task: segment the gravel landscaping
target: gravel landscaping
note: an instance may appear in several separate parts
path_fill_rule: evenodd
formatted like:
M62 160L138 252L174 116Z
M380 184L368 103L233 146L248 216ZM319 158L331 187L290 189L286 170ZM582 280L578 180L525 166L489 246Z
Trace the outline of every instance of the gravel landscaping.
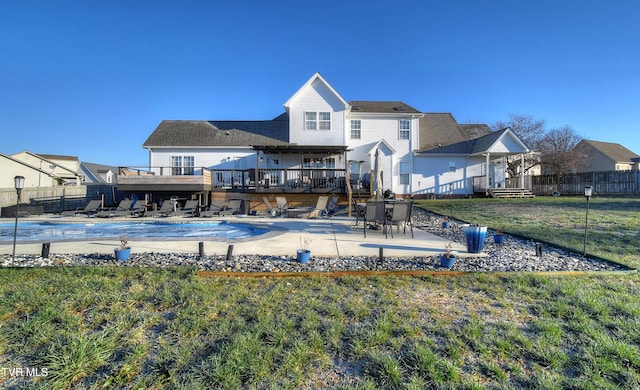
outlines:
M31 255L18 255L13 265L17 267L78 266L114 266L159 267L186 266L195 267L200 270L231 272L309 272L393 270L402 271L411 270L444 271L449 270L439 266L439 256L386 257L382 260L366 256L324 257L312 257L308 263L300 264L291 256L252 256L235 255L227 261L226 256L209 256L201 257L197 254L134 253L128 261L116 261L112 255L98 254L52 254L49 259ZM493 231L489 229L482 253L487 256L458 258L452 270L471 272L523 272L576 271L620 271L629 270L625 266L598 259L585 258L580 254L547 245L542 245L542 256L536 254L536 243L530 240L507 235L503 244L493 244ZM452 220L450 229L442 229L441 219L416 207L413 218L415 227L459 243L465 243L461 225L458 221ZM5 267L11 265L11 255L3 255L0 260Z

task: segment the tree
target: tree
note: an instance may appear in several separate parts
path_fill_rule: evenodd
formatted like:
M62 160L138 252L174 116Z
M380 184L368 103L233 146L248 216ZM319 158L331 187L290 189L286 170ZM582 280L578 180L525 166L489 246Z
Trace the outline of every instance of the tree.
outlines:
M563 127L552 129L541 139L540 143L541 161L544 173L553 174L576 172L584 160L583 156L575 147L582 139L572 127L565 125Z
M533 153L525 154L524 165L524 169L521 169L521 160L519 156L508 156L506 159L506 172L511 177L517 177L521 172L525 173L534 167L540 164L539 154L535 152L540 150L540 143L545 136L545 128L546 122L543 120L538 120L528 116L511 113L507 121L498 121L491 125L492 130L499 131L508 127L518 136Z

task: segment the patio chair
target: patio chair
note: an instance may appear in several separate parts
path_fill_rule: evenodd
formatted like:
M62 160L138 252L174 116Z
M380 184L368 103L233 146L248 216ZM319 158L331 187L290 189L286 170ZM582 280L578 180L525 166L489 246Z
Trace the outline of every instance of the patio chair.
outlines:
M238 199L232 199L230 200L229 200L227 205L224 209L220 210L219 214L220 216L227 215L232 215L237 214L240 210L242 200Z
M365 239L367 230L369 227L369 223L372 226L378 226L382 224L383 232L387 238L387 217L385 205L384 201L370 201L366 203L363 224L364 226L363 230Z
M84 214L88 216L95 214L101 209L102 204L101 200L91 200L86 204L84 208L77 208L74 210L61 211L60 216L74 216L80 214Z
M391 215L388 220L389 228L391 231L392 239L393 237L393 225L395 222L397 229L398 233L400 224L403 224L403 233L406 234L406 228L408 224L410 227L412 238L414 238L413 229L413 225L411 217L412 213L413 203L412 201L399 201L394 203L393 208Z
M118 206L114 208L104 209L96 213L96 217L108 218L118 216L126 216L130 215L130 210L133 202L129 199L123 199L118 205Z
M165 200L162 204L160 208L161 209L146 211L144 214L145 217L153 217L162 216L166 217L167 216L174 211L174 207L175 201L169 200Z
M326 214L329 218L337 212L339 196L334 195L329 202L326 209Z
M265 206L267 210L268 215L273 216L275 216L280 213L279 212L277 208L272 206L270 202L266 196L263 196L262 199Z
M328 196L319 196L315 207L309 212L308 217L309 218L317 218L323 215L326 211L328 200Z
M276 196L276 209L278 213L282 214L286 214L286 213L288 206L289 206L285 196Z
M359 203L358 203L357 199L353 198L352 199L352 212L353 216L352 227L356 228L360 221L360 220L364 220L365 214L365 206Z
M137 200L131 208L129 212L131 216L140 217L144 215L146 211L147 207L147 203L146 200Z
M214 215L220 216L220 212L224 207L224 206L221 202L217 201L213 201L210 206L209 206L204 210L200 212L199 216L202 217L209 217L216 216Z
M193 217L197 213L199 205L199 201L197 200L188 200L185 202L185 206L175 211L173 211L168 215L171 216L177 216L186 217L188 216Z

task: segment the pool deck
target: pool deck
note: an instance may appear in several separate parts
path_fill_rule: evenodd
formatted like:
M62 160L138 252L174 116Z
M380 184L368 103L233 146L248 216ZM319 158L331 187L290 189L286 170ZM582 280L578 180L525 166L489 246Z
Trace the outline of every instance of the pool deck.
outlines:
M233 216L218 218L187 218L179 217L157 218L89 218L84 216L68 217L51 216L29 217L19 221L35 221L91 223L138 222L146 220L168 222L201 222L226 220L231 223L247 223L261 227L268 227L271 232L252 239L237 241L218 241L208 238L139 240L131 237L129 243L134 253L148 252L165 253L199 253L199 242L203 242L205 255L226 255L229 245L233 245L233 255L260 255L295 256L296 250L301 246L300 241L306 239L310 240L309 248L314 256L332 257L345 256L379 256L381 247L385 257L431 256L443 253L445 246L451 242L436 235L414 228L414 239L408 229L404 235L401 228L398 234L394 227L394 237L384 235L381 230L367 230L367 238L364 237L362 222L356 229L352 228L352 218L340 215L329 218L307 219L254 216ZM118 238L109 240L51 241L50 253L113 253L113 249L119 246ZM21 243L18 236L16 247L16 254L40 255L42 248L42 242L32 243ZM457 251L459 256L483 256L468 253L465 246L457 243L452 243L452 250ZM12 254L13 245L4 243L0 245L0 254ZM5 222L14 221L8 219L0 221Z

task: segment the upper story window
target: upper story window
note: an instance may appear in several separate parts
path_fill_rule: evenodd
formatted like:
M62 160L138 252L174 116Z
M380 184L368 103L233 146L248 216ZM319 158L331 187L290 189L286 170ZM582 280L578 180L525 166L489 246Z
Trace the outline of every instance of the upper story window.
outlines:
M172 175L194 175L194 156L171 156L172 171Z
M305 130L331 130L331 116L330 112L305 112Z
M361 139L361 121L359 120L351 120L351 139Z
M399 139L406 139L406 140L410 139L411 128L411 124L410 120L406 119L403 119L399 120Z

